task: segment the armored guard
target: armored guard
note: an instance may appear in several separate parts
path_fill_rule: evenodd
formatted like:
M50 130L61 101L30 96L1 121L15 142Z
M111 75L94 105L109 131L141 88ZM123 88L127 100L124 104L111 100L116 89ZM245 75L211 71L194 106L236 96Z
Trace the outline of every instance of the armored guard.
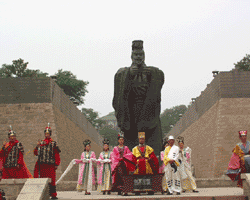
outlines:
M11 125L9 130L8 135L9 142L4 142L3 146L0 151L0 160L2 161L2 165L3 169L2 168L3 175L2 179L13 179L28 178L32 178L31 174L27 168L23 158L24 150L22 143L17 140L16 137L16 132L12 130L12 129Z
M41 141L38 141L37 145L34 150L34 154L39 157L38 158L38 159L35 166L34 175L35 178L51 178L51 182L49 186L50 188L50 195L52 199L57 199L56 186L55 182L56 176L56 170L60 164L60 154L59 154L61 151L57 145L56 141L53 141L51 138L52 131L48 123L48 127L46 127L44 131L45 137L45 139Z

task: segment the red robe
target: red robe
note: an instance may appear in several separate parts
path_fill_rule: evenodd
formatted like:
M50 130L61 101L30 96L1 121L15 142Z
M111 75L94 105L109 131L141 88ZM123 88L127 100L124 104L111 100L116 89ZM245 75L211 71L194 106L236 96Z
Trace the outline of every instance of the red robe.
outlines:
M14 179L29 178L33 178L24 161L23 156L23 150L22 152L19 148L18 150L18 154L17 165L19 165L19 167L6 167L4 166L7 160L8 156L12 149L18 142L20 141L16 140L13 142L7 142L2 148L0 151L0 168L2 168L2 172L3 174L2 178L5 179Z
M159 162L153 150L150 146L146 145L144 146L138 146L134 147L132 151L133 153L133 162L137 165L137 169L135 170L134 174L144 175L149 174L158 174L159 172Z
M40 163L37 161L35 165L34 174L34 178L39 178L39 169L40 171L40 178L51 178L51 182L50 185L53 186L53 189L49 190L51 191L50 194L52 197L56 197L57 195L55 187L56 185L56 171L55 166L59 166L60 164L60 151L58 147L56 146L54 149L54 154L55 164ZM41 144L40 146L48 145L53 141L50 137L50 139L45 139L42 141L46 144ZM37 146L34 150L34 155L38 156L38 148Z

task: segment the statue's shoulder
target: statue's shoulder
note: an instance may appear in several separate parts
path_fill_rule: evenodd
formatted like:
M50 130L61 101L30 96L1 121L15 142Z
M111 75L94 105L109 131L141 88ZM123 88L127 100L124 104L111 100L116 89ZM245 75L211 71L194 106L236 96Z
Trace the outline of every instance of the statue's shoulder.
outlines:
M164 74L162 70L157 67L151 66L147 66L144 68L148 71L149 71L154 74L163 75L164 77Z
M123 67L119 69L118 70L116 74L117 75L123 74L124 73L128 71L129 69L129 67Z

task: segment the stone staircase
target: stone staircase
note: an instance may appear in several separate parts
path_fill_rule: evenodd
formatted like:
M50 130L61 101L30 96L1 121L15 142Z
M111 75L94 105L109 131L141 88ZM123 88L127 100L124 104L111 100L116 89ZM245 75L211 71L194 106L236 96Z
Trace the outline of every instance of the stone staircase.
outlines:
M228 188L198 188L199 193L193 193L191 192L183 193L180 195L163 195L160 193L155 193L155 195L151 195L143 194L143 193L139 196L135 196L135 195L131 193L127 194L130 196L118 196L117 193L113 193L110 195L104 195L95 191L92 192L91 195L86 195L82 192L71 191L59 192L58 193L58 199L61 200L68 200L89 199L98 199L102 200L111 199L121 200L125 199L130 200L158 200L172 199L185 200L195 200L199 199L206 200L243 200L248 199L243 193L243 189L239 188L232 187Z

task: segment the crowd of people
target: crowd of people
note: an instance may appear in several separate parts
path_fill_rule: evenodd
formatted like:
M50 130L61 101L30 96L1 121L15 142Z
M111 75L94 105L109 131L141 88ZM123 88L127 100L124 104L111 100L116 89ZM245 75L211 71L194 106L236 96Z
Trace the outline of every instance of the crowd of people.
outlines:
M56 171L60 163L60 149L55 141L51 139L52 131L48 124L44 131L45 140L39 140L33 154L39 157L35 165L34 172L34 177L29 171L24 161L24 149L22 143L17 140L16 136L16 132L11 129L8 133L9 142L4 142L3 146L0 151L0 179L33 178L51 178L49 185L51 199L57 199L56 184L64 177L74 164L79 164L79 172L77 184L77 192L85 191L85 195L90 195L91 191L95 190L96 179L98 183L98 191L108 195L112 192L118 192L118 195L128 196L126 192L123 193L122 187L124 187L123 176L128 175L153 175L163 173L162 183L163 193L170 195L174 192L178 194L191 190L197 193L195 181L191 172L191 148L184 148L184 138L178 137L178 146L175 145L175 140L173 136L169 136L164 142L160 158L163 165L159 166L159 161L154 152L153 148L145 144L145 132L138 132L139 144L131 150L124 144L125 137L121 132L118 136L118 144L110 152L109 145L109 141L106 137L103 141L103 150L100 154L97 160L95 152L91 150L91 141L87 139L83 142L84 146L84 150L80 159L73 159L66 170L56 183ZM95 177L95 171L94 166L97 166L97 177ZM140 191L136 191L135 194L140 196ZM4 191L0 190L0 196L4 194ZM155 194L152 190L147 194Z

